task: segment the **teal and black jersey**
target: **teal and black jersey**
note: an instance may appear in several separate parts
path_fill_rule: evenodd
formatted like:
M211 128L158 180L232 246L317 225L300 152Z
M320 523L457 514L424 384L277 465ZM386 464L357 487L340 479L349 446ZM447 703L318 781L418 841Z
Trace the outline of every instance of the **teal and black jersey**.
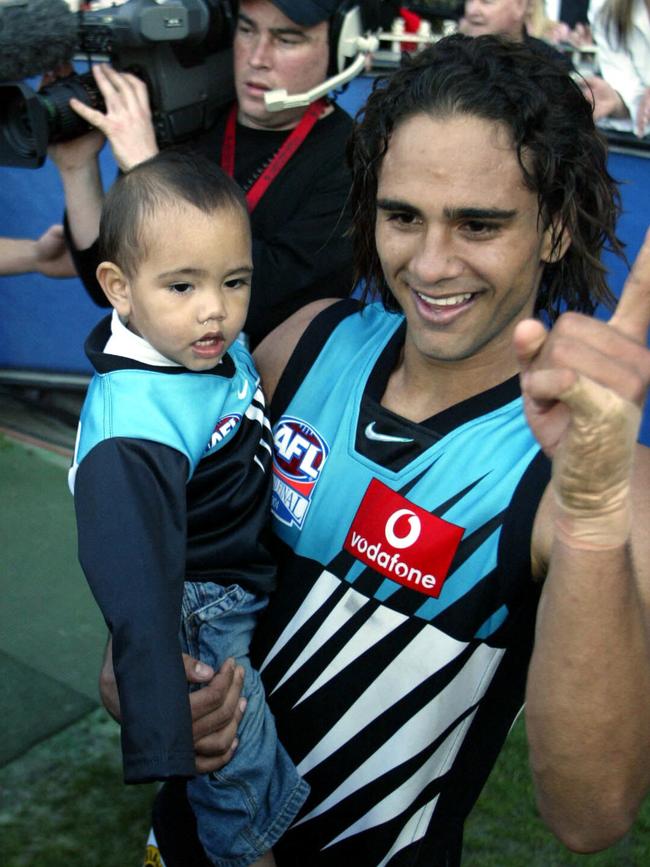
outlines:
M268 593L275 585L275 566L269 551L268 524L271 472L271 433L259 380L248 351L235 343L214 370L195 373L179 366L158 366L102 352L110 335L110 318L104 319L89 336L85 349L96 370L82 410L70 482L74 492L80 562L111 632L123 720L122 735L125 779L130 782L193 775L195 768L188 697L179 639L182 591L185 579L241 586L253 593Z
M405 318L372 304L361 311L351 302L341 302L319 315L302 338L279 384L272 406L274 445L272 512L279 553L280 583L257 633L255 651L281 739L312 791L298 819L275 851L279 865L457 865L464 821L480 791L522 702L539 592L531 577L530 546L533 520L549 477L549 467L526 423L516 377L416 425L383 408L380 401L404 342Z

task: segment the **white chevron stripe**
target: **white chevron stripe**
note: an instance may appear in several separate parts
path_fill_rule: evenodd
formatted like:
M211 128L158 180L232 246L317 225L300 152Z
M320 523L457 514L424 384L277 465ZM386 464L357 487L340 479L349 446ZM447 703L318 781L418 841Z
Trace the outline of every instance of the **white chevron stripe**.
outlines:
M465 733L475 714L471 714L447 737L439 749L412 777L390 793L385 799L377 804L361 818L329 843L325 848L352 836L357 833L377 826L394 818L402 812L404 804L412 803L429 781L437 777L436 768L438 761L437 754L443 752L447 760L442 766L446 769L453 760L462 742ZM401 834L401 848L413 841L405 838L405 828ZM419 839L420 834L412 839Z
M267 665L282 649L288 640L300 629L340 586L340 579L328 571L323 571L315 583L302 605L280 635L259 668L260 673Z
M367 597L350 588L328 616L326 620L313 636L304 649L274 688L271 695L306 662L355 614L369 601ZM317 681L325 682L339 670L330 665ZM315 684L309 691L298 700L297 705L316 689ZM360 648L359 653L364 651L363 645L354 645ZM326 677L327 670L332 672ZM382 637L377 635L375 641ZM351 654L350 659L355 657Z
M439 796L437 795L432 801L422 806L409 820L401 830L393 845L387 854L376 867L385 867L395 853L415 841L423 838L425 834L434 811Z
M294 706L298 705L333 677L359 658L363 653L407 620L407 616L386 607L381 607L381 616L373 615L360 631L342 649L310 687L299 699ZM343 598L331 615L336 614L338 608L345 609L345 618L341 617L341 625L353 614L362 607L361 602L366 603L368 598L351 589ZM316 642L316 649L323 645L337 627L334 623L330 624L331 616L327 621L315 636L311 643ZM300 657L284 677L288 678L299 665Z
M439 669L456 657L466 647L466 643L458 641L429 624L424 624L421 630L404 650L385 668L327 734L301 762L297 770L303 775L328 757L431 675L434 671L428 662L432 659L437 659ZM385 617L385 612L391 610L382 606L373 615L372 620ZM362 631L369 627L365 624ZM451 716L449 723L455 718Z
M357 790L420 753L449 727L484 694L505 651L480 645L451 683L404 725L358 768L353 768L349 777L333 792L300 821L304 822L328 810ZM464 723L454 729L453 737L449 736L406 785L416 785L416 790L406 803L411 802L429 781L445 773L460 746L468 723ZM320 743L299 766L299 772L305 774L307 761L311 759L310 767L315 767L326 755L313 756L321 747ZM374 824L379 824L395 816L395 808L393 804L386 815L380 815ZM383 684L382 688L392 694L396 685ZM356 732L362 729L363 725L357 725ZM430 645L430 652L435 655Z

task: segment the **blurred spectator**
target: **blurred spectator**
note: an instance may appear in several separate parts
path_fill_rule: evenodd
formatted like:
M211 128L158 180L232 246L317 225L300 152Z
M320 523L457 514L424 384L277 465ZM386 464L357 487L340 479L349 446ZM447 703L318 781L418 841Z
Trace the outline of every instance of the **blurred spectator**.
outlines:
M594 88L594 117L631 118L635 132L640 138L650 132L650 10L645 0L592 0L589 15L594 38L598 49L598 58L604 82L598 88Z
M571 60L555 48L545 39L538 38L530 33L528 27L531 11L530 0L465 0L464 14L459 23L459 32L474 37L487 34L500 35L515 41L521 41L535 48L545 55L559 60L568 67L572 68Z

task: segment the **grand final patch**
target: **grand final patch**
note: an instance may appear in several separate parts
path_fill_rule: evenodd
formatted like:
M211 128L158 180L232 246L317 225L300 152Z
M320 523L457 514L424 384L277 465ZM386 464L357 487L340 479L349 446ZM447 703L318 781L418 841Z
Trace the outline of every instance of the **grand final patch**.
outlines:
M314 488L327 458L329 448L318 432L304 421L291 417L283 417L275 428L274 443L272 512L279 521L288 526L295 526L302 528L311 500Z

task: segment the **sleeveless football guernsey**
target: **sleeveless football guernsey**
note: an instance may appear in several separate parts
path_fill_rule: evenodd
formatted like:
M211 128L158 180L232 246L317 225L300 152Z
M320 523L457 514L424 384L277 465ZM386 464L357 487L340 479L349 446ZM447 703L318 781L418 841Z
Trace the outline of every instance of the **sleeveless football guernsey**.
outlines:
M405 319L373 304L359 312L343 301L318 316L300 342L274 397L274 483L272 513L280 551L279 586L257 633L256 652L281 740L313 790L302 812L276 851L281 865L450 865L459 863L463 821L476 800L522 702L539 592L530 575L530 541L533 521L550 469L525 421L516 377L417 425L382 408L379 402L404 341Z

